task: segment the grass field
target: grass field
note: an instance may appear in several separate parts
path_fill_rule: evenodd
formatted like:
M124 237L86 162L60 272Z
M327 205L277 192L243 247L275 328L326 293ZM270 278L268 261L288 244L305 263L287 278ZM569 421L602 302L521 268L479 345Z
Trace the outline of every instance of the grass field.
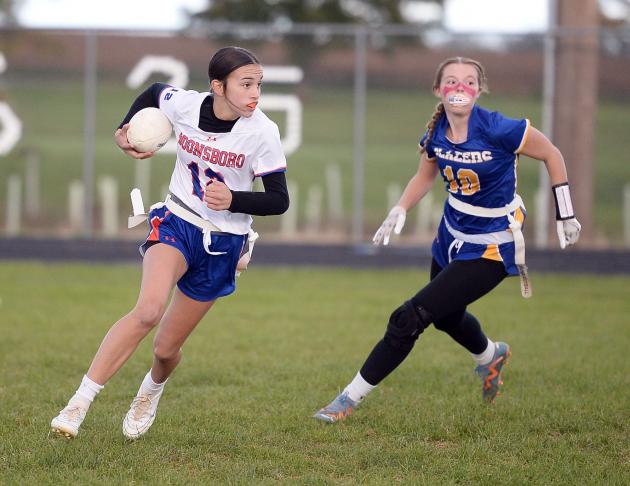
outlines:
M25 174L26 151L36 151L40 158L41 215L27 221L32 227L59 229L67 224L68 187L71 180L83 178L83 121L82 84L76 81L62 81L52 78L43 86L42 81L14 81L7 90L10 95L8 101L24 122L24 135L19 147L3 160L0 176L0 224L5 215L6 179L10 174ZM370 89L367 99L365 167L365 235L373 233L388 208L387 189L391 183L403 187L417 168L417 140L432 112L436 99L421 91ZM303 144L289 159L288 178L299 186L299 193L293 200L304 224L305 203L309 189L315 186L325 187L327 166L337 165L341 170L344 214L350 222L352 205L353 127L353 93L349 88L300 86L300 97L303 104ZM596 118L595 179L595 205L594 216L597 241L622 244L622 188L630 182L626 153L630 153L630 139L625 132L630 105L602 98ZM98 86L96 124L95 171L97 179L103 175L113 176L119 183L119 202L121 225L130 211L128 192L134 185L135 163L116 148L112 138L113 131L138 93L110 80L103 80ZM482 99L481 105L513 117L527 117L540 128L541 102L539 98L493 94ZM145 198L147 203L164 197L161 190L169 181L173 165L173 155L159 153L151 160L151 192ZM540 163L524 157L519 168L519 190L532 215ZM257 223L262 230L273 231L279 228L279 218L262 219ZM444 190L439 180L434 187L435 201L444 201ZM269 112L284 131L284 120L279 113ZM200 83L190 89L206 89ZM270 87L268 92L274 92L278 87ZM580 174L569 174L575 179Z
M381 335L390 311L426 281L426 271L360 270L305 268L253 268L239 280L238 293L218 303L185 345L183 360L167 386L155 425L141 441L126 443L120 430L122 418L150 362L150 338L97 398L76 441L68 442L48 437L48 423L75 390L104 333L114 321L134 304L140 272L137 265L56 265L2 262L0 289L0 481L5 484L394 484L630 484L629 368L630 331L628 327L630 277L533 275L534 298L523 301L514 278L471 307L492 339L509 341L513 348L512 359L504 374L504 393L493 407L484 405L469 355L434 328L427 329L410 357L372 393L348 421L333 426L316 422L309 415L329 401L353 376Z

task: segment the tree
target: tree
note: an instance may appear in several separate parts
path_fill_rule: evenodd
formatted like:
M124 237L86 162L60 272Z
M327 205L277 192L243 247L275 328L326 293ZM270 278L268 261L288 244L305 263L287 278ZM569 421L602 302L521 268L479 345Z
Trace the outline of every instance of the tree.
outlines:
M356 23L373 24L400 23L405 21L401 13L401 7L405 2L401 0L266 0L210 0L208 8L192 16L196 19L202 19L210 21L221 21L271 23L281 20L287 20L298 23ZM434 3L442 3L444 0L430 0Z
M17 20L15 14L17 8L24 0L0 0L0 26L13 26L17 25Z
M600 25L604 27L623 27L630 24L630 0L599 0L600 21Z

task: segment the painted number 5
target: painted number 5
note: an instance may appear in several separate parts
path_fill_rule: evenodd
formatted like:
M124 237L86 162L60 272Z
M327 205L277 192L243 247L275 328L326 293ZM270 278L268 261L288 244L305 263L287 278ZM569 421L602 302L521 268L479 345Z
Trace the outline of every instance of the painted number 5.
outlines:
M443 172L445 178L449 184L448 190L452 193L457 193L461 191L461 194L466 195L472 195L479 191L480 187L479 176L472 170L463 168L458 170L456 179L454 176L452 167L447 165L444 169Z

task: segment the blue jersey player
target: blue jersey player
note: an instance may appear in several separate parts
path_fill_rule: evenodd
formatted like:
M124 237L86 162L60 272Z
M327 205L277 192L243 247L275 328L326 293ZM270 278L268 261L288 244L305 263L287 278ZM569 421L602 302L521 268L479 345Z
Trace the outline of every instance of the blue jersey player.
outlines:
M529 297L531 293L525 262L524 240L521 229L526 214L523 202L516 192L518 160L522 154L545 162L556 203L557 230L561 248L576 243L581 228L573 213L564 159L558 149L526 119L510 119L497 112L487 111L476 104L481 93L487 91L485 71L479 61L458 57L445 60L438 68L433 87L434 93L440 100L420 142L421 156L418 171L410 180L397 205L393 207L374 237L374 244L388 244L391 232L400 233L408 210L415 206L430 190L437 175L441 175L448 195L437 234L432 247L431 282L392 313L383 339L378 342L353 380L333 401L313 416L320 420L333 423L349 416L365 396L404 360L425 328L431 324L448 334L471 353L477 364L475 369L482 381L482 397L489 402L494 400L501 384L501 370L512 351L506 343L492 341L483 332L479 322L466 307L493 289L508 275L520 275L522 296Z

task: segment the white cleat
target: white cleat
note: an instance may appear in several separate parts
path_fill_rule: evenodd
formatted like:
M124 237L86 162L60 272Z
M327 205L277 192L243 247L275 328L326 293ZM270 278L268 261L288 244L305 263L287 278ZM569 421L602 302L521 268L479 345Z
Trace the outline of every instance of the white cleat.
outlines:
M137 439L147 432L155 420L157 408L161 395L154 396L144 395L135 397L132 402L130 408L123 421L122 429L125 437L131 440Z
M59 415L51 420L51 431L59 436L69 439L74 439L78 434L80 426L85 418L88 409L75 404L68 404L59 414Z

